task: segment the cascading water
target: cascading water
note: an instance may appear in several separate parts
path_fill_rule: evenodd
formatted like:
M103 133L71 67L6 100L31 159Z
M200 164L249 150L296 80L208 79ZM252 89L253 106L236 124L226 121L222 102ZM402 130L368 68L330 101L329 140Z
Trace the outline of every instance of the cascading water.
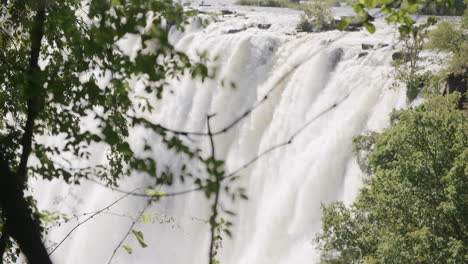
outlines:
M318 263L319 255L312 242L314 236L320 229L320 204L336 200L353 201L361 184L361 173L352 156L351 149L352 137L367 130L380 130L387 125L391 109L405 107L405 91L391 89L391 50L395 29L377 21L378 31L373 35L366 32L342 32L334 31L310 34L292 34L299 13L282 9L259 9L252 11L243 9L244 15L225 16L205 28L193 23L185 33L171 32L177 48L193 56L207 49L209 58L219 57L212 65L218 68L216 79L202 83L187 76L180 81L173 81L152 119L170 128L187 131L206 131L206 114L217 114L212 120L214 130L223 128L268 95L268 99L228 132L215 137L216 157L226 160L226 171L231 172L272 147L292 140L291 144L287 144L262 156L250 166L239 172L240 178L235 184L246 188L250 200L232 203L223 197L222 205L237 213L233 220L233 239L224 238L218 257L224 264L269 263ZM208 255L210 206L202 193L191 193L187 195L163 199L145 211L157 213L164 223L138 223L134 228L143 231L148 248L140 248L135 238L130 235L124 243L132 246L134 253L128 254L120 247L112 263L207 263ZM51 255L55 263L107 263L117 245L129 228L132 220L112 214L137 214L145 205L145 199L138 197L128 197L81 226ZM41 209L57 210L71 215L100 210L123 195L91 182L85 182L80 186L69 186L56 180L52 182L34 182L33 187ZM73 219L70 223L52 229L47 240L58 242L78 223ZM168 151L155 154L160 162L175 168L182 162ZM136 175L121 184L128 190L146 184L151 179ZM208 151L207 138L195 138L193 143ZM94 154L97 158L105 156L104 150L97 148ZM363 52L361 43L371 44L375 47ZM135 130L132 134L137 145L141 131ZM257 24L271 24L268 30ZM226 87L219 85L222 79ZM229 86L231 82L235 83L235 88ZM210 11L219 7L205 8ZM160 140L154 136L155 144Z

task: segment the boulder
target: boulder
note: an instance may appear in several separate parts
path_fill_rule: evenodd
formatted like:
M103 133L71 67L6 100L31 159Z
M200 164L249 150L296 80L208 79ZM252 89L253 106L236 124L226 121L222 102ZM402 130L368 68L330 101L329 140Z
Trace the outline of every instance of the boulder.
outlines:
M247 30L247 28L243 27L245 28L235 29L230 29L225 33L228 34L233 34Z
M458 92L462 95L459 102L458 108L460 109L464 109L468 111L468 98L466 94L468 90L468 75L465 73L468 71L465 71L461 73L452 73L448 74L445 89L443 93L444 95L456 92Z
M266 30L270 28L271 26L271 24L259 24L256 26L260 29L262 29Z
M410 57L408 53L403 52L399 51L392 53L392 58L394 61L397 60L402 60L406 62L409 61Z
M360 52L358 55L358 59L367 55L368 55L368 52Z
M235 12L230 10L224 9L222 11L221 9L221 14L224 15L231 15L235 13Z
M374 45L368 44L364 44L363 42L362 47L362 49L365 50L369 50L374 48Z
M378 48L381 48L389 46L389 44L383 43L379 43L378 46Z

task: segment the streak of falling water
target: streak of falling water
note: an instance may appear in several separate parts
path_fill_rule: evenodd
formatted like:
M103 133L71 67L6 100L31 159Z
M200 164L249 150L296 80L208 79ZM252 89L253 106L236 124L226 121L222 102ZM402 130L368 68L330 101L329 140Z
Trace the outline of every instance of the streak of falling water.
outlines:
M367 130L380 130L387 125L389 111L406 106L404 91L390 89L393 79L389 78L393 29L377 21L378 32L373 35L363 32L344 33L336 31L288 36L297 19L297 13L246 12L248 17L228 17L205 28L194 25L184 34L173 32L172 37L178 48L196 57L197 52L207 51L210 58L220 57L211 65L218 67L217 78L201 83L186 77L178 82L172 81L172 94L168 90L152 119L174 129L203 132L206 128L206 115L216 113L213 123L215 130L222 128L267 95L269 99L230 131L215 138L217 156L226 160L226 171L233 171L272 146L286 142L299 131L292 143L269 153L239 173L241 179L235 184L247 188L250 200L232 203L225 196L222 201L223 206L237 212L237 216L230 218L234 223L232 240L225 238L218 257L225 264L318 263L319 259L312 243L313 237L320 229L320 204L336 200L353 201L361 182L361 173L352 157L351 148L352 137ZM137 224L136 229L143 231L149 248L141 249L132 236L124 243L133 246L134 252L130 255L120 248L113 263L207 263L209 205L202 194L194 193L189 195L167 199L152 207L147 211L174 217L166 224ZM129 219L108 214L102 214L82 226L53 255L54 263L106 263L118 243L130 225ZM51 183L37 182L33 185L41 208L50 208L70 214L96 211L122 196L93 183L85 183L80 187L71 187L55 181ZM144 206L145 200L136 197L125 199L110 210L114 213L135 213ZM77 222L53 229L48 237L49 241L59 241ZM171 153L158 152L158 160L174 168L183 161L176 160ZM145 177L136 175L121 186L139 186L149 181ZM362 43L371 44L375 47L360 56ZM256 22L273 24L269 30L257 29ZM96 159L103 158L106 152L97 146L95 152ZM194 142L207 150L207 139L199 138ZM143 131L135 130L132 134L136 146ZM228 29L248 28L236 34L227 34ZM338 105L324 114L318 115L335 104ZM377 47L382 43L391 45L386 47ZM231 82L236 83L235 88L229 87ZM141 85L136 83L134 87L137 91ZM219 85L222 79L227 87Z

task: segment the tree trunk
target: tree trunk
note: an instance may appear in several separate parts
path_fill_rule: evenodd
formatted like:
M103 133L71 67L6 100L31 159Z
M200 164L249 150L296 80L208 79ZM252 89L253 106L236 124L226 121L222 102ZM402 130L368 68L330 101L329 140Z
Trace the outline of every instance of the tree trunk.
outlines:
M17 241L23 254L27 257L29 264L50 264L52 263L44 246L41 239L41 235L39 225L32 217L32 212L27 202L24 197L21 180L11 172L7 161L4 157L0 156L0 205L6 220L7 231L10 236Z
M28 85L24 91L24 94L27 99L27 118L21 142L22 151L19 165L14 174L8 160L4 155L4 153L0 153L0 205L7 229L8 235L15 239L21 250L28 260L28 264L51 264L51 261L41 239L41 234L40 225L33 218L31 207L24 197L24 190L27 179L27 167L28 159L32 150L32 142L35 120L38 113L42 94L42 84L37 81L36 76L40 71L38 64L46 17L46 8L47 0L41 0L37 2L37 10L34 19L34 23L30 33L31 46L29 62L29 68L26 74L28 81Z

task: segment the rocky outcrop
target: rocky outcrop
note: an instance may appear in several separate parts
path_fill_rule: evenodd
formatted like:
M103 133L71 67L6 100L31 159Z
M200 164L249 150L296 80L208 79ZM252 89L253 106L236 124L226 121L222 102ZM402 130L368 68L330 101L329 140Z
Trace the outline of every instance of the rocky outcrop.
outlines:
M379 48L383 48L389 46L389 44L383 43L379 43L377 47Z
M256 26L260 29L266 30L270 28L271 26L271 24L259 24Z
M364 57L364 56L368 55L368 52L361 52L358 54L358 58Z
M447 80L446 87L444 91L444 95L452 93L457 92L461 93L462 96L461 96L458 108L468 110L468 100L466 92L467 94L468 81L468 77L466 73L468 72L468 68L462 73L450 73L447 78Z
M235 13L235 12L230 10L224 9L226 10L221 10L221 14L224 15L231 15Z
M362 48L362 50L369 50L374 48L374 45L368 44L363 44L365 43L361 44Z
M410 56L408 55L410 54L403 52L399 51L392 53L392 58L394 61L397 60L402 60L406 62L409 61Z
M244 28L236 29L228 29L230 30L226 31L226 34L233 34L241 32L247 30L247 29L245 26Z

